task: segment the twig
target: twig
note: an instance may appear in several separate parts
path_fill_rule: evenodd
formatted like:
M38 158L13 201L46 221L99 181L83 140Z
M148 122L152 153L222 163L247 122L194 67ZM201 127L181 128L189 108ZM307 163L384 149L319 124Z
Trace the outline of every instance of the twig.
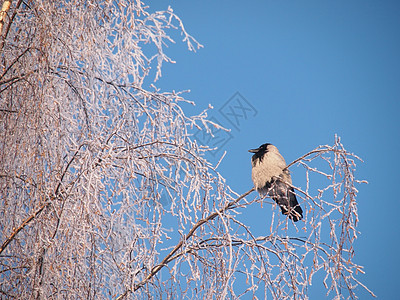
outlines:
M185 242L192 237L196 230L206 223L213 219L222 214L226 211L233 208L235 204L255 190L255 188L253 188L248 191L240 196L236 199L230 202L224 207L217 211L211 214L207 217L200 220L191 228L187 235L183 236L181 240L164 258L161 263L152 268L149 274L140 282L134 286L133 291L136 291L142 287L155 275L166 265L174 259L171 259L178 250L183 246ZM127 290L122 294L115 299L118 300L123 299L129 293L133 290Z
M39 214L51 203L51 201L47 201L49 202L44 203L41 207L26 219L24 221L17 229L14 229L13 233L9 236L1 246L0 249L0 255L3 251L14 238L25 226L29 223Z
M165 266L174 259L180 255L175 255L175 253L184 246L184 242L191 238L196 230L204 224L212 220L226 211L233 208L239 201L248 195L256 189L252 187L252 189L240 196L236 199L230 202L223 208L218 211L211 214L207 217L200 220L191 228L187 235L183 236L181 240L164 258L159 264L152 268L152 269L142 281L135 285L134 284L133 290L131 289L127 290L122 294L117 297L116 300L120 300L127 296L129 292L134 292L141 288ZM322 153L330 151L330 149L322 148L316 148L290 163L285 169L287 169L291 166L308 156L315 153Z
M0 112L15 113L17 113L17 111L15 110L1 109L0 108Z
M302 160L308 156L315 153L322 153L330 151L329 149L322 149L318 147L318 148L315 149L305 154L299 158L295 160L289 164L283 169L286 170L296 163Z

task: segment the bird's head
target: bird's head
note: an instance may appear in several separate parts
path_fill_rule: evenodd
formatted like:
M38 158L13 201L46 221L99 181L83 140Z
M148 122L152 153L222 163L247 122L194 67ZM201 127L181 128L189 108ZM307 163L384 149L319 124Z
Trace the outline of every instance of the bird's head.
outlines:
M257 158L258 159L261 161L265 153L267 153L269 150L269 146L273 146L273 145L269 143L264 143L266 144L263 144L257 148L256 149L252 149L248 150L249 152L254 153L252 159L254 162Z
M259 154L263 154L268 151L268 146L273 144L268 143L264 143L266 144L263 144L257 148L256 149L252 149L248 150L249 152Z

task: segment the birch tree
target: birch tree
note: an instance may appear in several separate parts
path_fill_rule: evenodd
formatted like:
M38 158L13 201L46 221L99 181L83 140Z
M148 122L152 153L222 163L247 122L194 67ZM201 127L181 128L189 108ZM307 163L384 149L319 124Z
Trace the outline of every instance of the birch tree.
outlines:
M333 145L319 146L288 165L304 169L305 186L295 188L300 204L305 210L304 221L295 224L277 212L263 236L255 236L240 214L249 206L268 205L277 211L270 199L260 199L251 187L242 195L238 195L205 157L210 148L197 143L193 136L194 129L209 132L216 124L208 120L206 110L194 116L186 116L183 106L192 104L183 93L159 91L154 83L162 74L162 63L174 63L164 49L172 42L171 32L178 31L189 51L202 47L186 30L180 18L170 8L153 13L142 1L55 1L7 0L2 3L0 18L0 291L1 299L215 299L250 297L281 299L308 299L308 290L316 273L322 274L325 288L331 299L356 298L356 286L363 286L356 275L364 271L354 260L354 242L357 237L357 186L363 182L355 178L357 156L347 151L336 136ZM314 182L325 182L316 187Z

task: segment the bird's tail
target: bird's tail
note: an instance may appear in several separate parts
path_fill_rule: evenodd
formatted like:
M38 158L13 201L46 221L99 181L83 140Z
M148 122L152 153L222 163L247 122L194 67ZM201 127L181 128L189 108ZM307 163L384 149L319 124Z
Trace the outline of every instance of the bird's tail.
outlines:
M268 195L279 205L283 214L287 215L295 222L296 222L303 218L303 212L297 200L296 196L292 187L288 187L288 185L278 179L274 181L268 191Z

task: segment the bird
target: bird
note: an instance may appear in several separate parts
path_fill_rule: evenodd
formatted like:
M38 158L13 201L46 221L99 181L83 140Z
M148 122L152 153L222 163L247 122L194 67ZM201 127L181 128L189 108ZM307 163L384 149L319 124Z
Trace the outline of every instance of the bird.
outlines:
M298 202L292 186L291 187L292 182L289 170L286 169L286 164L285 160L279 152L276 146L269 143L264 143L259 148L247 150L254 154L251 159L252 165L252 180L255 187L262 197L269 196L278 204L281 209L282 213L286 215L295 222L300 221L303 217L303 212Z

